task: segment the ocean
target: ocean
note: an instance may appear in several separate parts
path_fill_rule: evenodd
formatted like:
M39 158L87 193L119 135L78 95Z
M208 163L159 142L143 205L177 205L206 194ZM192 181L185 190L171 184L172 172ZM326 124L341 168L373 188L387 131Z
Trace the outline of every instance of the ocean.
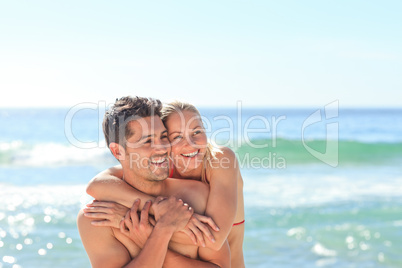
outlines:
M402 109L339 109L335 106L295 109L244 108L239 105L235 108L200 108L209 138L217 144L231 147L237 154L243 177L246 214L244 250L246 267L402 267L402 147ZM0 251L0 267L91 267L76 228L77 211L92 199L84 193L87 182L100 171L117 163L105 146L100 123L105 109L98 104L72 108L26 109L0 109Z

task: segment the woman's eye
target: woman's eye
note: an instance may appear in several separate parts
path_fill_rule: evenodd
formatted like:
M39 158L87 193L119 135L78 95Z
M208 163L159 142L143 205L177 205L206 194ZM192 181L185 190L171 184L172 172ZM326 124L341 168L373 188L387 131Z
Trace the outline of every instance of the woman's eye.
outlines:
M160 138L162 139L167 139L168 138L167 135L165 135Z
M202 131L198 130L194 132L194 135L200 134L201 132Z
M183 136L179 135L175 137L174 136L174 140L182 139L182 137Z
M146 139L145 144L147 144L151 143L151 140L147 140Z

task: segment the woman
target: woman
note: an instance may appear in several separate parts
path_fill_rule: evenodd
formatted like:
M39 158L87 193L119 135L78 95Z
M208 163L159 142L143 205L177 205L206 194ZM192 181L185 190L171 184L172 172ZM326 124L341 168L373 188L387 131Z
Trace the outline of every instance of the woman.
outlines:
M171 157L174 161L170 176L171 178L199 180L209 185L210 189L205 215L210 216L220 229L209 241L202 238L201 231L197 227L201 228L196 219L191 229L195 234L188 234L196 242L195 233L199 244L216 250L220 248L227 238L231 252L231 267L244 267L243 251L242 247L244 235L244 216L243 183L238 164L235 154L230 149L225 147L218 149L208 143L199 111L191 104L179 102L174 102L165 106L162 111L162 119L168 132L168 137L171 143ZM87 192L96 199L101 200L109 199L116 200L123 205L130 206L138 198L142 199L143 203L151 197L139 192L122 181L122 170L117 166L101 173L88 184ZM110 206L104 202L93 202L85 212L91 212L110 213ZM102 195L108 191L109 196Z

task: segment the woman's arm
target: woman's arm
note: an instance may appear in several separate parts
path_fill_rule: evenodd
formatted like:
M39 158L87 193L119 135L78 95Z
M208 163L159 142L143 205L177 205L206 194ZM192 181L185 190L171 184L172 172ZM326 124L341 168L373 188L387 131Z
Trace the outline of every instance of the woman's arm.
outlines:
M206 247L216 250L219 250L225 242L232 228L236 214L237 208L238 176L240 175L239 166L234 152L228 148L222 148L223 153L217 155L217 160L215 160L207 173L210 185L210 192L207 203L205 215L214 219L215 223L219 226L220 231L214 234L216 243L211 243L207 241Z
M130 208L133 204L135 200L139 198L141 200L141 204L139 209L142 209L144 204L150 199L153 203L155 198L137 190L122 180L123 175L123 171L121 165L117 165L99 173L90 181L87 187L86 192L97 200L108 201L112 201L123 205Z

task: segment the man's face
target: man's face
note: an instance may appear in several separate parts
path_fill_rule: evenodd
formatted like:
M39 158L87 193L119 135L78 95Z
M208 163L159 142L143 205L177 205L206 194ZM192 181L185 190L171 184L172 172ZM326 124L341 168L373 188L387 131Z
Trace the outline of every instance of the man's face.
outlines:
M135 178L142 178L149 181L161 181L167 179L169 172L169 164L170 144L167 135L167 131L162 122L159 116L151 116L129 122L127 126L133 134L127 140L125 152L126 161L128 161L129 167Z

